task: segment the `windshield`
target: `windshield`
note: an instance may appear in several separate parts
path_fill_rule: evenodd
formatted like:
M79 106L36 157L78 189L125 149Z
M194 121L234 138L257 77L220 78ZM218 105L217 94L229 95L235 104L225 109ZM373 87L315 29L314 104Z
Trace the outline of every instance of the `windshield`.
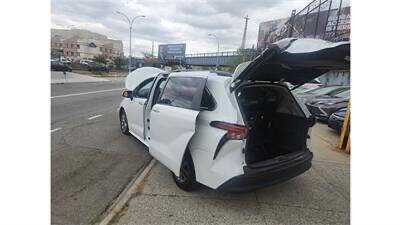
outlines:
M334 96L338 97L345 98L351 97L350 96L350 90L349 90L342 92Z
M346 91L350 89L349 87L345 87L341 88L337 88L337 89L332 91L328 93L327 94L331 96L335 96L340 93Z
M301 86L292 91L295 93L302 93L310 90L309 89L309 88Z
M338 88L339 87L324 87L315 89L305 92L305 93L315 95L324 95Z

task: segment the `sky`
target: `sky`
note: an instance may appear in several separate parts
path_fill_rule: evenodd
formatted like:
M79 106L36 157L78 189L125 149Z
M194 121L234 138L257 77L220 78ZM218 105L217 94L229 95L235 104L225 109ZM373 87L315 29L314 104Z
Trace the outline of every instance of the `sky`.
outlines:
M217 41L207 34L214 34L218 37L220 44L220 51L229 51L238 49L241 44L246 14L250 18L248 25L246 47L256 46L259 23L290 16L292 9L301 10L312 0L200 0L51 0L51 27L69 29L73 28L85 29L105 35L112 39L122 40L124 45L124 52L127 57L129 53L129 27L125 18L115 11L122 12L130 17L145 15L145 18L139 18L133 23L132 44L132 55L137 56L142 56L142 52L151 53L152 40L155 43L154 51L157 52L158 44L186 43L186 54L194 53L217 52Z

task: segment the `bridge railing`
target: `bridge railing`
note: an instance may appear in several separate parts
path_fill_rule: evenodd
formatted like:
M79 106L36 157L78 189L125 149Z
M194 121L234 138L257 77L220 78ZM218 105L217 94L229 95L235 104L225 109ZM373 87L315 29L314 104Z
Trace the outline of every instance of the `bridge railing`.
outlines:
M225 52L220 52L202 53L186 54L185 56L186 58L199 57L204 57L227 56L236 56L240 54L236 51L223 51Z

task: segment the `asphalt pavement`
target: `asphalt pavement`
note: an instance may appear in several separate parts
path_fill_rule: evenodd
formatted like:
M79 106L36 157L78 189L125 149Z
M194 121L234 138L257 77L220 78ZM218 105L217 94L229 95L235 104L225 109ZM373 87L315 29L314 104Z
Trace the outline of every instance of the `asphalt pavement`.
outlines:
M139 171L149 162L151 158L145 146L131 136L124 135L120 132L117 108L122 98L121 96L124 85L123 81L111 81L107 82L85 83L51 84L51 208L51 218L52 224L89 224L98 222L103 211L114 201L129 182L137 176Z

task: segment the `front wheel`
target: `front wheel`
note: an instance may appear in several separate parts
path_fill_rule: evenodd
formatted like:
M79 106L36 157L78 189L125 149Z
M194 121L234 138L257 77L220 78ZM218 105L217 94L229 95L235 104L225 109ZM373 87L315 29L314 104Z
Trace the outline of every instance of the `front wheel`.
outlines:
M176 176L171 170L171 174L174 180L174 181L179 188L185 191L191 191L196 189L199 187L199 183L196 182L196 179L194 166L192 158L190 154L190 151L186 151L186 152L182 160L182 162L180 170L180 176Z
M129 135L129 130L127 117L125 113L126 112L122 110L122 112L120 114L120 125L121 131L122 133L127 135L128 133Z

